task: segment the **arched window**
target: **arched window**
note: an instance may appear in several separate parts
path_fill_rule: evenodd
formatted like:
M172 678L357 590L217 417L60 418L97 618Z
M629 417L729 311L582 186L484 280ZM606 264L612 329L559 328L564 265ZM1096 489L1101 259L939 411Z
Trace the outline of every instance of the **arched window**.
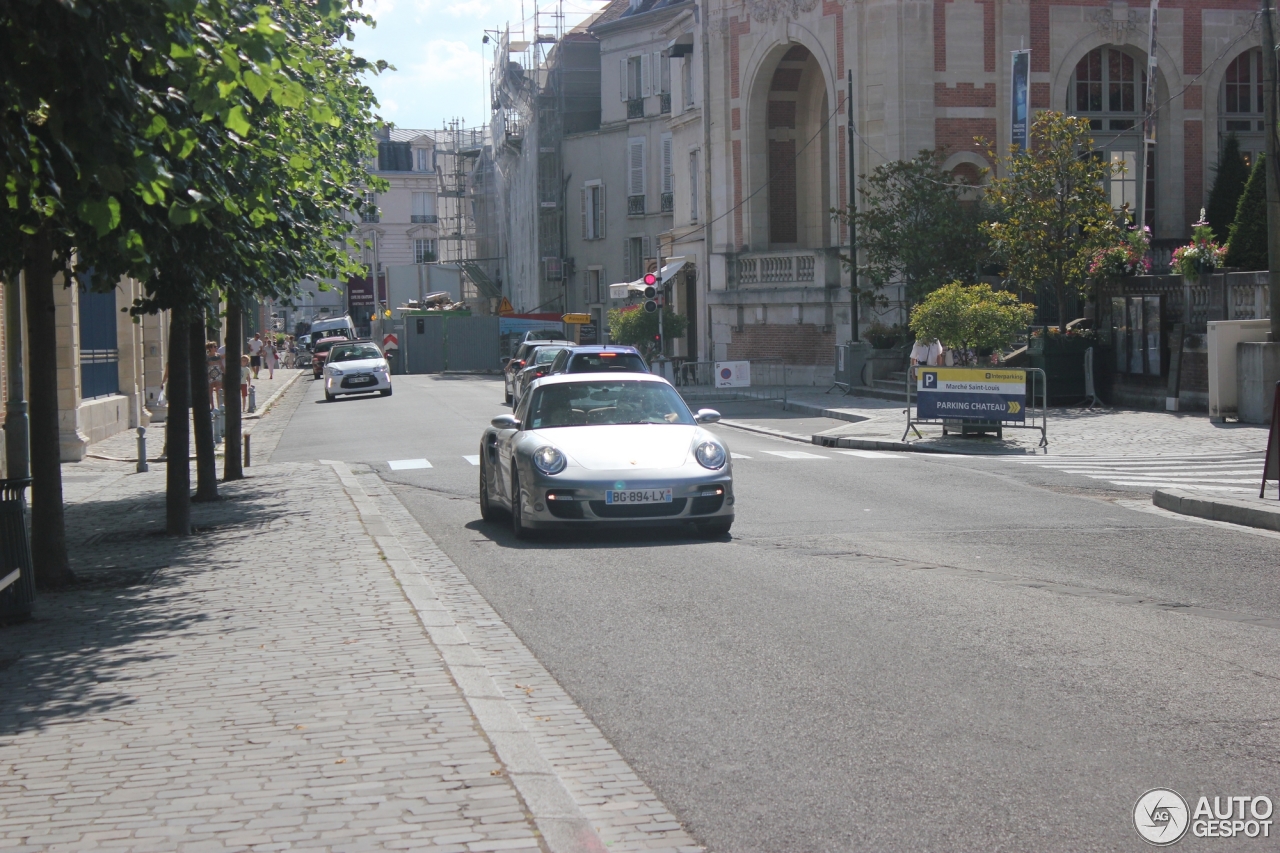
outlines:
M1114 165L1124 167L1122 172L1111 176L1108 187L1113 207L1117 210L1127 206L1132 215L1136 210L1139 152L1143 150L1142 121L1146 85L1145 62L1115 45L1093 49L1079 61L1072 75L1067 96L1067 113L1087 118L1093 130L1096 156L1104 157ZM1154 150L1148 154L1145 188L1146 225L1154 228L1156 188Z
M1260 50L1254 49L1241 54L1227 66L1220 96L1219 135L1222 139L1228 134L1236 134L1247 163L1251 165L1257 153L1265 151L1262 67L1262 55Z

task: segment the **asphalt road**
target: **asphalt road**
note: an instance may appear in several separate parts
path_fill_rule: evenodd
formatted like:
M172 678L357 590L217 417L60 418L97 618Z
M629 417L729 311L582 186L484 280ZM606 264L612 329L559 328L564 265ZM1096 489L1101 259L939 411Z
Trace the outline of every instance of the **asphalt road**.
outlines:
M1131 823L1135 800L1150 787L1171 787L1186 796L1280 795L1280 594L1276 582L1277 538L1142 510L1150 493L1000 459L907 454L848 454L718 426L734 454L738 514L731 541L704 542L683 531L557 536L526 544L479 520L473 456L488 418L503 411L501 381L486 377L396 377L395 396L324 402L317 382L295 414L271 462L320 458L369 463L666 804L711 851L980 850L1145 850ZM1277 841L1188 837L1178 847L1193 850L1275 850ZM425 458L431 468L403 466Z

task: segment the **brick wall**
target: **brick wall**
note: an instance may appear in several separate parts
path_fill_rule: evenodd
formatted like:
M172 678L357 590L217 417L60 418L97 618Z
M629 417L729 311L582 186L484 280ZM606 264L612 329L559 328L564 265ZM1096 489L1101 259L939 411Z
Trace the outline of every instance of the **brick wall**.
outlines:
M727 360L746 360L754 358L782 358L787 365L834 365L835 332L821 332L821 327L813 324L756 324L743 326L741 331L734 331L727 347Z
M1050 109L1051 88L1049 83L1037 82L1032 82L1030 86L1030 105L1032 109Z
M952 87L943 82L935 82L934 104L938 107L996 107L996 89L995 84L991 83L984 84L981 88L976 88L973 83L960 83Z
M995 141L997 137L996 118L935 118L935 144L951 151L972 151L984 157L984 150L975 144L974 137L983 137L990 141Z
M983 44L984 72L991 73L996 71L995 44L996 17L995 0L979 0L983 6ZM953 0L934 0L934 29L933 31L935 72L946 72L946 5Z

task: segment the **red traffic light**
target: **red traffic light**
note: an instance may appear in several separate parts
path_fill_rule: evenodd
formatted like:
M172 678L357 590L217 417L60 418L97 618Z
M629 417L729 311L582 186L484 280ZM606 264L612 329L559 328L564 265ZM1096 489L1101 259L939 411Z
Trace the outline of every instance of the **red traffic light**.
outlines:
M657 282L657 278L655 274L651 273L645 273L643 280L644 284L648 286L654 286Z

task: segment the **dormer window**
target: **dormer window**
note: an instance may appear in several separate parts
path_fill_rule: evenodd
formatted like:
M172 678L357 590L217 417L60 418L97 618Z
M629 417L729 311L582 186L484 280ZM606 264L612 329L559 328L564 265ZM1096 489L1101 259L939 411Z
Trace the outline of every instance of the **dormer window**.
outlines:
M422 172L427 172L434 171L433 160L433 150L429 148L421 147L414 149L415 162L414 160L415 171Z

